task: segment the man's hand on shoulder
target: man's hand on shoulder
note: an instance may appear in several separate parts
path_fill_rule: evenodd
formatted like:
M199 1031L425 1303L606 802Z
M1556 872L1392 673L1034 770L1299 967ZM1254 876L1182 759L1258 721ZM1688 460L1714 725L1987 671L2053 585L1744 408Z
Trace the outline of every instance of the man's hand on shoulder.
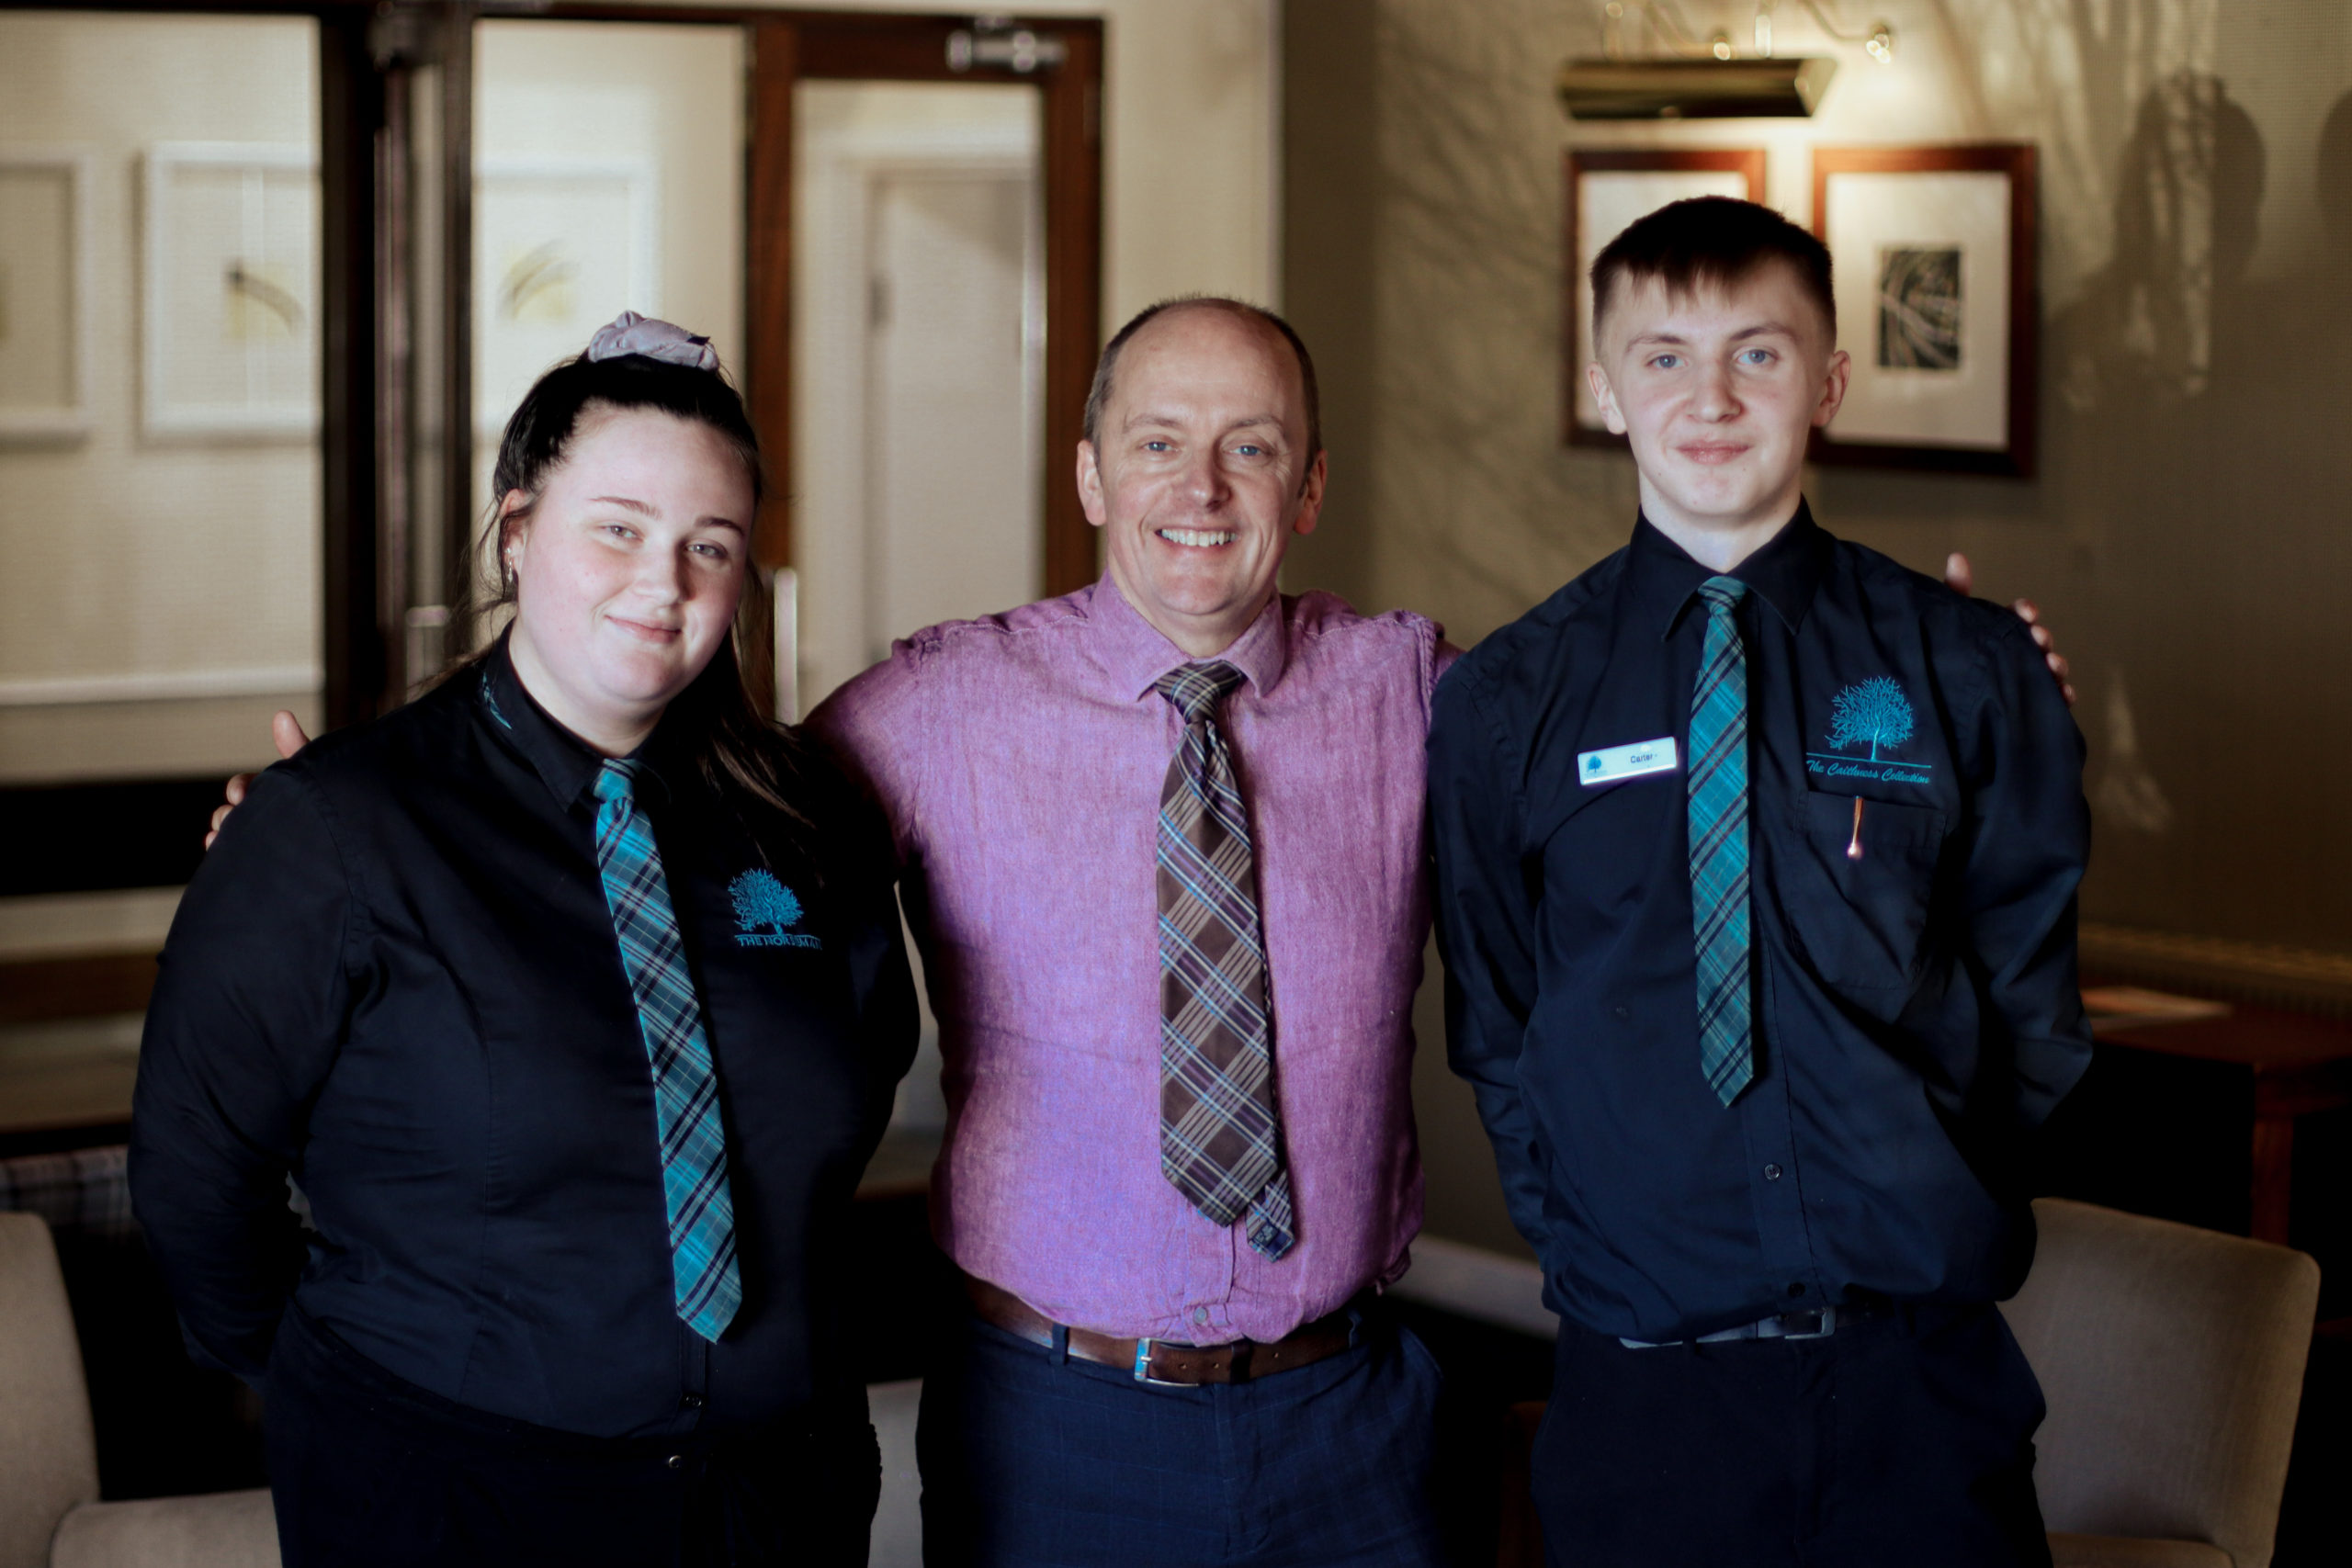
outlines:
M2010 607L2030 628L2033 640L2043 652L2051 672L2059 683L2065 701L2070 707L2075 704L2077 694L2069 679L2070 667L2066 659L2057 651L2054 635L2041 621L2038 608L2030 599L2018 598ZM1943 577L1948 585L1964 595L1973 591L1973 567L1964 554L1957 551L1949 554Z
M280 709L272 716L271 730L273 742L281 759L290 759L310 742L293 712ZM254 773L240 773L229 779L224 793L226 802L212 814L209 829L204 839L204 848L209 851L229 816L244 799Z

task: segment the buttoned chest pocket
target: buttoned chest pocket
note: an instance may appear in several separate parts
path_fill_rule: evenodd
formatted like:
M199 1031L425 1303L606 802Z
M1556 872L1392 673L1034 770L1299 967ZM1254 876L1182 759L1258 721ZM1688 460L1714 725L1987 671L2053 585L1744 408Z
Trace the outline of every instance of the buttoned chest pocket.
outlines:
M1916 981L1921 969L1937 868L1949 832L1950 818L1940 809L1864 799L1858 829L1854 796L1810 791L1794 808L1797 818L1776 878L1782 911L1807 964L1822 979L1849 993L1902 992Z

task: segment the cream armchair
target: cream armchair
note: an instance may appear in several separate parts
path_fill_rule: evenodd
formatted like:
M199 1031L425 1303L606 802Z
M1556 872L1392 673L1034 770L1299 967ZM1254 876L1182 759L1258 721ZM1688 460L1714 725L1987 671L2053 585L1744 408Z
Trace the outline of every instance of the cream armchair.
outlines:
M267 1490L115 1503L99 1503L96 1448L80 1350L48 1226L38 1215L0 1212L0 1568L278 1568L279 1554Z
M2038 1436L2037 1487L2057 1568L2268 1568L2318 1298L2319 1269L2309 1256L2271 1245L2057 1199L2034 1203L2041 1236L2035 1265L2021 1292L2003 1309L2043 1389L2049 1415Z

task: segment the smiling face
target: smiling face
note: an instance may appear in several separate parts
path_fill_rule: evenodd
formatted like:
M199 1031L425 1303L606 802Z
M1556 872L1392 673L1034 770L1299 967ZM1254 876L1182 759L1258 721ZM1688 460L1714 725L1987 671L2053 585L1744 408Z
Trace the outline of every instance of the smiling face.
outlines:
M1154 318L1125 343L1093 441L1079 444L1078 481L1087 520L1105 531L1110 577L1131 605L1187 654L1199 659L1221 652L1246 630L1275 591L1277 572L1291 536L1310 533L1319 514L1326 467L1320 453L1308 453L1305 401L1296 355L1272 327L1221 308L1178 306Z
M1728 286L1673 294L1657 277L1623 281L1600 329L1597 358L1587 373L1610 430L1630 437L1645 517L1695 558L1724 571L1769 539L1795 514L1809 431L1834 418L1848 384L1849 356L1835 349L1827 323L1789 263L1771 259Z
M700 674L729 633L744 588L754 492L741 456L712 427L662 412L605 407L583 412L563 458L552 470L535 502L519 490L507 494L501 510L518 518L507 532L505 554L518 588L511 652L525 687L559 722L608 755L626 755L649 735L667 705Z

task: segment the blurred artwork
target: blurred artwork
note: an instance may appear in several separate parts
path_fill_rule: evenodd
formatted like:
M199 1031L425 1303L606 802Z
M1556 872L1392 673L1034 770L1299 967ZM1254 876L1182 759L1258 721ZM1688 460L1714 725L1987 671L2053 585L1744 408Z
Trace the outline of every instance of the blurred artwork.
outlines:
M1880 367L1951 372L1961 367L1962 333L1962 252L1958 247L1884 247L1880 252L1876 356Z
M316 327L318 179L314 149L293 143L161 142L150 145L144 161L142 365L143 426L149 436L198 440L308 440L318 427L320 354Z

